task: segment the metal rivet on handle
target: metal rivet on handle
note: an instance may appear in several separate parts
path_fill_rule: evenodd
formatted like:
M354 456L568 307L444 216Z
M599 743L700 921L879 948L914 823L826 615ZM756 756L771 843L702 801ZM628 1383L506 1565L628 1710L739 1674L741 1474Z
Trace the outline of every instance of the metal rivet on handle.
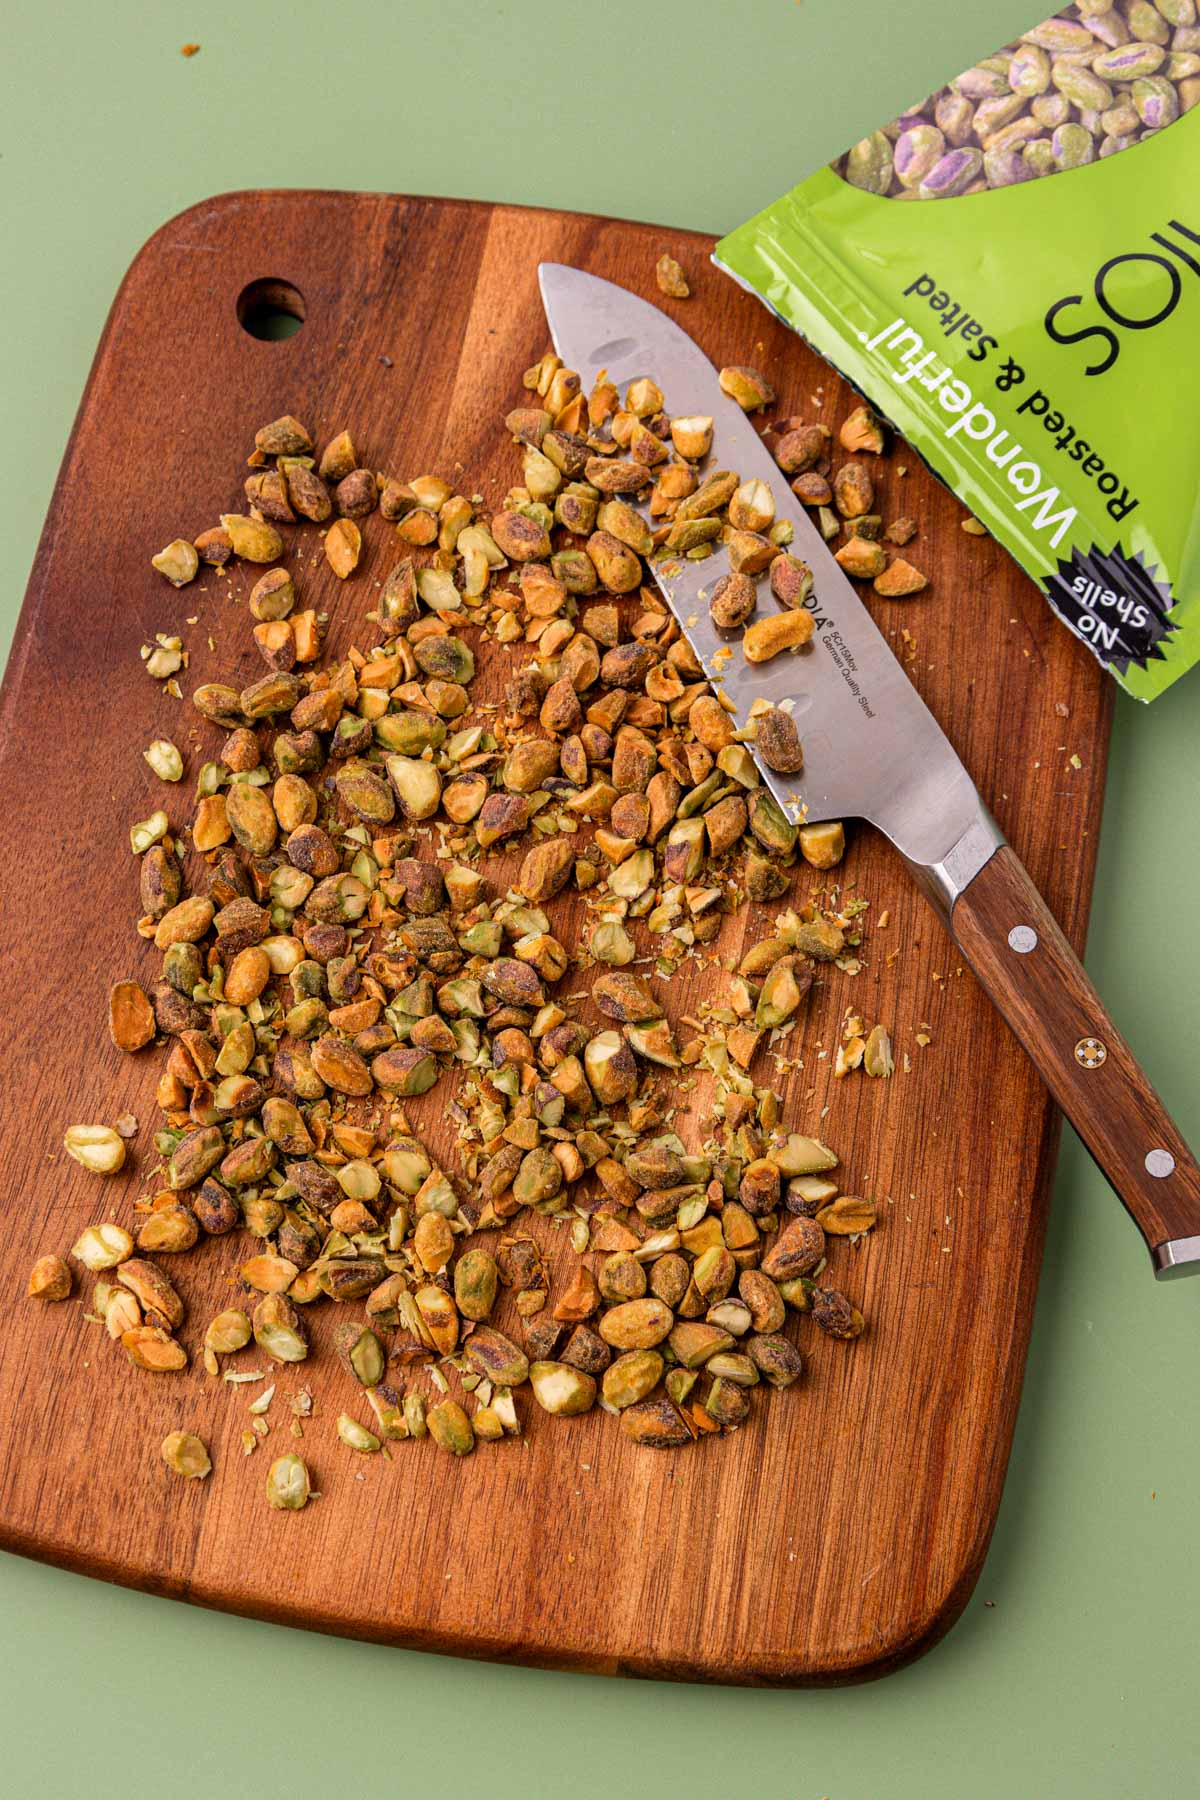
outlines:
M1175 1159L1171 1153L1161 1148L1157 1148L1150 1151L1145 1158L1145 1168L1151 1176L1158 1178L1165 1178L1173 1173L1176 1166Z
M1039 942L1037 932L1029 925L1016 925L1009 931L1007 940L1011 949L1019 954L1028 954L1036 948Z
M1074 1054L1077 1061L1086 1069L1093 1069L1101 1066L1107 1059L1107 1048L1101 1040L1093 1037L1085 1037L1075 1045Z

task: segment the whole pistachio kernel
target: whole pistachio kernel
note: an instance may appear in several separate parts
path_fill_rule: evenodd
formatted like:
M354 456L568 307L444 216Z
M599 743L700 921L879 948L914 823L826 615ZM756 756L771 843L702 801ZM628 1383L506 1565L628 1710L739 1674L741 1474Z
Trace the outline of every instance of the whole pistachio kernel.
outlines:
M1156 130L1172 123L1179 117L1180 107L1178 91L1169 79L1156 75L1141 78L1133 82L1131 96L1142 125L1148 129Z
M1057 171L1064 171L1084 166L1092 162L1095 156L1095 136L1084 124L1077 122L1067 122L1054 130L1051 140L1052 155Z
M942 132L934 125L923 123L904 131L897 140L893 155L896 175L905 188L917 189L946 151L946 141Z
M915 190L920 199L938 199L962 194L982 172L983 162L982 152L973 148L963 147L947 151L922 178Z
M426 1423L429 1434L440 1448L458 1457L469 1455L475 1448L475 1434L470 1418L462 1407L455 1400L447 1399L428 1409Z
M884 195L888 194L893 174L893 146L883 131L876 131L854 145L847 155L844 169L846 181L869 193Z
M494 1258L486 1250L476 1249L465 1252L459 1259L454 1268L454 1285L456 1304L464 1317L473 1321L485 1321L494 1306L498 1287L498 1270Z

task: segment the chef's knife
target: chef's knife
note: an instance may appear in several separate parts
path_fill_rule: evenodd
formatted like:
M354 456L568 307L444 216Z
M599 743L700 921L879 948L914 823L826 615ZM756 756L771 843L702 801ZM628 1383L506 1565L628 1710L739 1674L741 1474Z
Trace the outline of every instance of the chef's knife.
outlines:
M804 768L799 776L782 776L759 764L761 775L791 819L866 818L890 839L1143 1234L1160 1278L1200 1270L1200 1168L1114 1025L1047 906L995 823L965 769L742 410L721 391L716 371L698 346L659 309L612 283L563 265L543 264L539 271L542 298L557 354L582 377L585 393L602 370L620 387L640 376L656 380L672 414L712 416L715 436L707 465L766 480L776 498L777 516L793 525L793 549L813 570L814 639L806 651L753 666L742 658L737 637L714 627L705 597L721 571L721 561L660 558L650 563L659 586L710 679L734 705L741 725L755 699L787 703L804 745ZM759 610L775 606L763 585Z

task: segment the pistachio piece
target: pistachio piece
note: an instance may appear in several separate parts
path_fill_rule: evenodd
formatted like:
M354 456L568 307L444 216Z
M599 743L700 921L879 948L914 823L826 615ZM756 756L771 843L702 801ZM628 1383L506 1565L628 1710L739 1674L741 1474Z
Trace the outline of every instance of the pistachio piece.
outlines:
M851 1340L860 1336L865 1328L863 1316L838 1290L817 1287L811 1295L810 1308L813 1320L826 1335L840 1339Z
M346 580L357 568L361 557L362 545L362 535L360 529L353 519L348 517L339 517L330 526L324 537L324 553L329 567L340 580Z
M266 1482L267 1499L272 1507L281 1510L299 1510L305 1506L311 1494L311 1483L308 1469L302 1458L294 1453L288 1453L276 1459L271 1465Z
M282 1293L268 1293L256 1307L253 1316L253 1333L255 1341L265 1353L280 1363L295 1363L305 1360L308 1354L307 1337L299 1314Z
M621 1415L622 1430L637 1443L660 1448L674 1448L692 1442L692 1435L669 1397L646 1398L626 1408Z
M187 585L197 575L200 559L194 544L183 539L175 539L151 559L152 566L177 588Z
M700 462L711 451L713 436L713 418L705 416L674 417L670 427L672 441L679 455L689 462Z
M44 1255L36 1261L31 1272L27 1288L27 1297L50 1302L58 1301L68 1298L72 1289L72 1277L70 1269L63 1259L55 1255Z
M926 577L904 558L896 557L876 575L873 584L874 591L887 598L902 598L920 592L928 585Z
M386 758L385 767L403 814L408 820L419 821L432 817L436 811L442 794L442 784L440 774L433 763L394 753Z
M713 1356L731 1349L735 1341L731 1334L719 1326L699 1321L681 1320L670 1329L669 1344L676 1361L683 1367L691 1369L702 1367Z
M499 1386L512 1387L518 1386L527 1379L529 1372L529 1360L517 1346L497 1331L484 1327L473 1332L466 1342L465 1351L466 1359L477 1373Z
M752 616L756 607L756 589L749 575L740 572L727 574L716 583L710 595L709 606L713 622L723 629L735 629L746 623Z
M761 1262L762 1273L777 1281L787 1281L812 1272L821 1261L825 1250L825 1233L815 1219L798 1217L788 1223Z
M756 750L769 768L779 773L792 774L801 772L804 764L803 751L796 725L790 713L775 706L758 716L755 740Z
M835 559L845 572L857 579L870 579L881 576L887 565L887 557L882 545L861 536L853 536L835 554Z
M642 1298L615 1305L600 1319L599 1332L605 1342L619 1350L636 1350L653 1348L669 1335L674 1324L674 1318L670 1308L658 1298Z
M869 1033L866 1042L863 1059L863 1067L868 1076L883 1078L891 1077L894 1067L891 1040L886 1028L877 1024Z
M120 1341L130 1360L135 1366L154 1373L182 1371L187 1365L187 1352L163 1328L155 1326L138 1326L122 1332Z
M666 252L657 261L655 273L657 286L662 293L673 298L684 298L689 296L690 289L682 267L678 261Z
M530 1367L529 1377L535 1398L544 1411L556 1416L573 1416L590 1410L596 1397L597 1385L592 1375L564 1363L546 1360L533 1362Z
M113 1128L100 1125L76 1125L68 1128L63 1141L66 1152L72 1159L90 1172L103 1175L115 1174L124 1166L126 1155L126 1143Z
M877 1220L877 1206L872 1200L847 1195L840 1195L816 1210L816 1221L828 1235L841 1236L853 1236L872 1229Z
M775 390L760 372L749 366L732 365L721 369L718 378L721 390L734 400L745 412L752 412L772 403L775 398Z
M839 821L828 821L822 824L800 827L798 837L801 853L806 861L815 868L826 869L834 867L841 861L845 848L844 825Z
M245 1313L237 1309L231 1309L222 1312L213 1319L206 1329L204 1340L205 1348L217 1354L230 1354L246 1346L250 1341L252 1334L251 1320Z
M755 663L765 662L784 651L794 649L809 642L813 635L814 623L812 614L805 610L791 610L759 620L749 626L742 640L742 649L746 660Z
M750 1397L742 1386L725 1378L719 1378L713 1382L705 1402L705 1410L710 1418L721 1426L734 1427L744 1422L750 1411Z
M314 447L312 438L301 422L292 415L285 415L259 428L255 435L255 448L264 456L298 456L308 454Z
M160 1451L163 1460L173 1472L186 1479L203 1479L211 1472L212 1464L207 1447L197 1435L186 1431L178 1430L170 1432L162 1443Z
M348 1414L343 1412L338 1416L336 1427L340 1440L350 1448L359 1454L372 1454L378 1452L382 1447L380 1438Z
M617 1104L633 1092L637 1084L637 1067L628 1044L618 1032L609 1030L599 1033L589 1041L584 1051L583 1064L588 1083L598 1102L605 1107Z
M221 528L228 534L235 555L248 561L259 563L275 562L283 553L283 539L272 524L243 515L227 514L220 517Z
M130 980L115 983L109 993L109 1031L114 1047L131 1055L151 1041L156 1031L155 1015L149 1000L139 984Z

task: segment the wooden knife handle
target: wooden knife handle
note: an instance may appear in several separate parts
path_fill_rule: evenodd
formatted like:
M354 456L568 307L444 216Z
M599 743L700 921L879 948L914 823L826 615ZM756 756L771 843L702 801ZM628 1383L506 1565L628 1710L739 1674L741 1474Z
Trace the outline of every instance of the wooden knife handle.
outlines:
M1160 1276L1200 1271L1200 1167L1104 1007L1075 954L1015 853L1006 845L998 849L952 905L950 931L986 991L1031 1058L1055 1098L1140 1229Z

